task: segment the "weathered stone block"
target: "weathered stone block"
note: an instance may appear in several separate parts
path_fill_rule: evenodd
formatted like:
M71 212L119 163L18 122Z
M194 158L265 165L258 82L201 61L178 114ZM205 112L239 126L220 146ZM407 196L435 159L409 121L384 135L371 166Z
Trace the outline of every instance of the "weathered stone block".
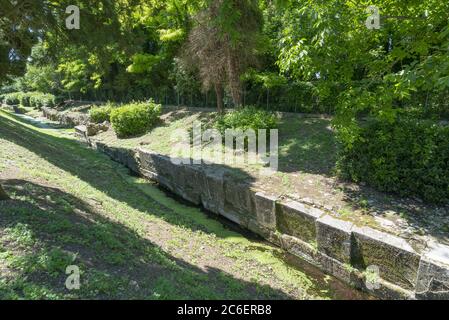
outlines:
M146 150L142 149L138 149L138 153L140 161L140 171L143 176L152 178L156 173L156 169L152 155L152 153Z
M276 205L277 197L264 194L265 193L257 192L255 195L255 209L258 222L262 225L270 229L276 229Z
M215 213L222 214L224 211L225 196L224 191L224 171L220 170L215 170L205 169L204 172L203 181L204 187L202 191L201 197L201 201L204 207L205 208Z
M336 219L328 215L326 215L316 221L317 242L318 250L324 253L328 256L338 260L338 261L349 264L351 263L351 254L352 232L353 224L348 222Z
M176 177L180 175L182 170L181 166L176 166L172 164L170 158L168 157L157 154L153 154L152 157L154 162L155 168L156 174L157 172L158 180L159 184L171 191L176 193L176 189L175 185L176 181Z
M344 282L353 286L357 288L361 288L363 280L357 271L353 269L350 265L337 260L329 256L322 252L318 252L316 255L316 259L320 269L326 273L331 275L339 279Z
M201 187L200 189L201 181L201 173L199 168L193 165L184 165L179 167L178 175L176 177L176 186L177 190L184 199L189 201L197 205L201 204ZM177 166L174 163L173 166Z
M313 246L306 242L294 237L287 235L283 234L280 238L281 242L281 247L289 253L304 260L313 265L319 266L317 256L318 252L316 247Z
M359 228L354 226L353 231L355 242L353 259L353 263L357 268L364 269L370 266L378 266L381 278L395 284L401 285L405 289L413 289L415 285L420 257L410 245L403 239L367 227Z
M178 172L176 172L177 167L173 167L169 157L163 156L144 149L138 149L138 156L140 161L139 166L139 172L145 177L158 181L160 185L172 191L175 191L174 184L175 179L174 178Z
M100 124L88 122L85 126L87 131L87 136L94 136L98 134L98 133L102 131L106 131L110 128L109 127L107 123L100 123Z
M87 129L85 125L80 125L73 128L75 129L75 133L78 137L83 139L87 139L88 135L87 134Z
M271 243L278 246L281 246L281 242L280 237L277 233L273 232L272 229L267 228L259 223L258 221L253 219L249 219L248 222L248 226L247 226L249 230L259 235Z
M287 201L282 203L277 203L276 210L276 219L277 229L282 233L293 236L310 243L314 243L316 240L316 231L315 222L324 214L321 210L293 201Z
M431 299L433 300L438 299L445 300L449 299L449 247L441 244L436 244L432 243L427 251L422 255L419 267L416 288L416 298L421 299Z
M132 149L125 149L125 151L123 155L123 163L133 172L137 174L139 173L139 165L138 154Z
M251 192L251 186L247 184L243 183L236 182L232 177L225 175L224 183L225 199L225 210L228 212L234 212L244 216L251 216L255 215L255 208L254 193Z

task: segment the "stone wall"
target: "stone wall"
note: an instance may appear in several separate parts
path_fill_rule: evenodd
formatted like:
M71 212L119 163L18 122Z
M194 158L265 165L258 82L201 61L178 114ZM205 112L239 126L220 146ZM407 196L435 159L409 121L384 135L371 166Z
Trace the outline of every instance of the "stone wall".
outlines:
M44 116L52 121L56 121L65 126L74 127L80 125L89 123L89 115L77 112L60 112L57 110L52 108L42 107L42 111Z
M114 160L126 166L139 175L158 182L161 186L196 205L200 205L212 212L221 215L258 234L272 243L318 267L322 270L357 288L367 291L376 296L388 299L449 299L449 247L438 244L430 244L424 252L417 252L403 239L366 227L359 227L351 223L337 219L323 211L303 203L266 194L261 190L256 190L249 184L238 182L224 167L203 165L183 165L173 164L168 157L140 148L134 150L112 147L82 134L85 140L94 148L106 154ZM378 272L373 277L373 270Z

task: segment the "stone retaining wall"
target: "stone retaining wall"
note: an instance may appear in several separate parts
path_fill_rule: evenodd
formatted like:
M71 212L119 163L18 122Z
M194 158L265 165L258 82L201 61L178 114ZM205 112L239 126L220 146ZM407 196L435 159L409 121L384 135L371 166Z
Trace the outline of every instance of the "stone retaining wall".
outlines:
M272 243L318 267L322 270L357 288L364 290L380 298L393 299L449 299L449 247L438 244L430 244L424 252L417 252L403 239L366 227L359 227L349 222L339 220L321 210L302 203L266 194L261 190L256 190L249 184L237 182L226 169L218 166L186 165L173 164L168 157L140 148L134 150L112 147L87 136L80 132L90 146L106 154L114 160L126 166L137 174L157 182L163 187L196 205L200 205L212 212L221 215L258 234ZM372 274L369 270L378 270L380 278Z
M57 110L52 108L42 107L42 111L44 116L50 120L56 121L65 126L74 127L80 125L89 123L89 117L87 114L72 112L60 112Z

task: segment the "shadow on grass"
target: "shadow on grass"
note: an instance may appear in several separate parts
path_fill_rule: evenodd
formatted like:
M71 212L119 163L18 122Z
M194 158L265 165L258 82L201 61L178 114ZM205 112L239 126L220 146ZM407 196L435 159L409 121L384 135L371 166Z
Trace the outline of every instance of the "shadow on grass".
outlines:
M213 233L220 237L235 236L224 229L217 233L217 228L211 231L202 224L195 223L190 216L183 216L159 202L156 193L149 197L133 185L126 182L120 171L123 166L110 160L108 156L95 151L78 141L61 137L57 137L40 132L27 127L22 124L0 116L0 137L23 147L61 169L80 179L110 197L142 212L147 212L151 207L151 213L174 225L185 227L194 231L199 230L208 233ZM242 180L246 180L247 175L244 171L239 171ZM15 119L22 121L19 117ZM235 174L235 168L232 172Z
M110 220L98 213L95 206L60 190L32 182L21 180L9 180L2 183L14 199L0 203L0 254L9 267L11 272L0 282L0 299L13 299L17 298L36 299L84 298L89 299L278 299L287 299L291 297L278 290L237 279L221 270L210 268L203 270L176 258L166 253L156 245L122 224ZM81 290L70 291L65 288L66 270L67 265L77 265L81 271Z
M326 176L332 176L336 161L337 148L334 133L331 128L330 120L315 118L304 118L297 116L292 116L292 118L288 118L284 116L280 121L279 132L279 172L285 173L300 172L325 175Z

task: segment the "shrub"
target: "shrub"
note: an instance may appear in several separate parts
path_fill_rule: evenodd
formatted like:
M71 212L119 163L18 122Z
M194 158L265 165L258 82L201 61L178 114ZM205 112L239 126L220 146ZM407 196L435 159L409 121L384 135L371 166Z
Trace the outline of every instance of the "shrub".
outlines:
M32 92L29 98L29 105L32 107L40 109L43 107L55 107L56 105L56 98L55 96L51 94L47 94L38 92L34 92L33 94Z
M20 102L20 106L21 105L26 107L30 105L29 103L29 99L30 99L32 93L30 92L26 93L22 93L19 98Z
M278 121L277 117L274 113L263 110L258 109L253 106L249 106L221 115L216 119L215 126L220 132L224 135L226 129L241 129L244 131L251 129L255 130L257 135L258 129L266 129L268 130L278 128Z
M31 101L30 101L33 96L39 95L42 93L38 92L27 92L25 93L21 93L20 98L20 104L23 106L27 107L31 106Z
M4 103L8 105L17 105L21 102L20 101L22 93L20 92L12 92L14 93L9 93L4 95Z
M97 123L102 123L106 121L110 121L111 112L116 106L110 103L106 104L108 105L102 106L95 106L89 110L89 114L90 118L91 121Z
M383 191L396 193L405 196L417 196L428 202L443 203L449 201L449 127L440 125L426 121L421 121L410 119L402 119L391 123L372 120L362 127L360 133L356 139L340 138L342 148L338 163L340 174L357 182L363 181Z
M127 137L145 133L157 122L161 113L161 105L158 105L151 101L150 102L138 103L132 103L112 110L110 118L111 120L112 126L118 137Z

